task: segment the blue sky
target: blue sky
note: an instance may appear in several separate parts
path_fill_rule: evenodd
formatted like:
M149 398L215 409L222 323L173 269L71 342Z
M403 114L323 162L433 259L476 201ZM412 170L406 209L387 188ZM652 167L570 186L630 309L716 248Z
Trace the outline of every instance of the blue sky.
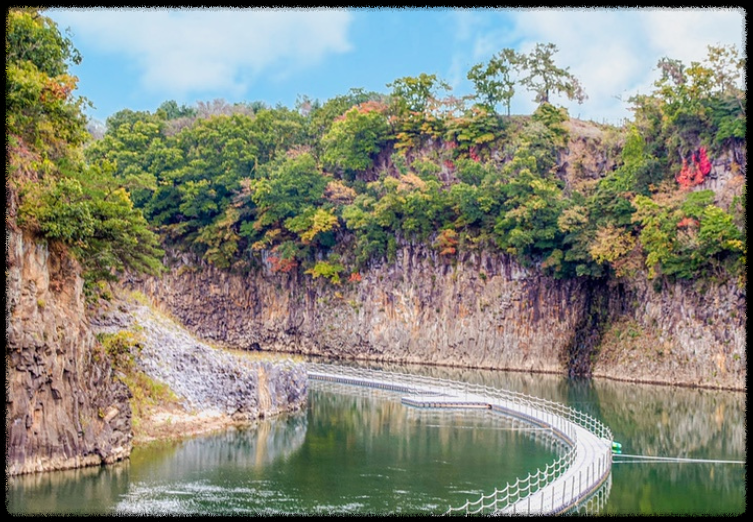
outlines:
M485 61L505 47L528 52L538 43L552 42L560 48L555 58L559 66L568 67L582 82L590 99L581 105L565 100L554 100L568 108L571 116L614 123L630 115L626 99L637 92L648 92L657 76L656 61L665 55L688 63L705 59L707 45L735 44L742 53L745 48L745 11L741 9L413 9L221 9L54 9L46 12L63 29L70 28L74 44L83 56L82 64L71 69L80 79L78 93L92 101L96 108L86 112L99 121L124 108L153 111L164 101L172 99L185 104L222 98L230 102L256 101L293 107L299 94L323 101L356 88L388 93L387 84L400 77L433 73L450 84L456 97L473 92L465 74L474 64ZM519 88L513 100L513 113L530 113L534 107L531 94Z

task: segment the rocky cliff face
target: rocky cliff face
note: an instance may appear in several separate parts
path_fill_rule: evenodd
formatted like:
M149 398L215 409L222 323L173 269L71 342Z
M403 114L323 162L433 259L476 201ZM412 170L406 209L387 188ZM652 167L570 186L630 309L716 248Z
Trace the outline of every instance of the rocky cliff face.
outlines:
M705 282L664 284L661 289L655 289L651 283L640 277L611 287L609 294L610 321L605 330L598 353L594 355L594 374L617 379L745 390L746 384L746 325L747 321L746 290L732 282L721 284Z
M71 257L51 251L45 246L25 238L20 232L6 231L6 472L11 475L39 471L62 469L113 462L128 456L131 450L131 411L128 401L129 393L125 385L113 379L110 365L90 330L85 318L80 270Z
M656 290L645 278L610 286L577 281L554 280L522 267L504 255L462 253L455 266L423 246L407 245L398 251L396 262L377 266L363 273L363 281L335 286L321 281L269 274L266 270L244 275L232 274L202 263L188 254L174 253L169 262L171 271L160 279L148 279L137 284L162 308L170 312L201 337L230 346L369 360L602 376L638 381L744 389L746 374L745 353L746 293L733 284L709 286L704 292L682 283Z
M114 333L124 330L132 331L139 338L139 348L134 355L135 362L141 371L158 382L167 384L180 400L187 411L228 416L237 421L246 421L299 409L304 405L307 397L307 375L304 367L289 360L271 361L256 360L246 354L223 351L202 343L173 321L142 304L129 303L119 305L117 309L96 318L94 328L99 333Z
M453 267L428 248L408 245L398 251L396 262L377 266L362 274L363 281L335 286L328 283L265 273L234 275L198 262L188 255L176 254L171 261L171 271L160 279L149 279L140 286L153 300L202 337L236 347L295 352L336 357L548 372L562 372L578 326L582 323L587 304L585 283L577 281L556 281L526 269L502 255L464 254Z
M300 408L306 401L307 381L302 365L253 361L206 346L168 319L157 315L144 305L123 306L114 317L86 318L79 266L69 256L53 251L18 232L8 231L6 238L6 473L10 475L113 463L130 455L133 439L129 389L120 381L115 379L108 358L94 336L95 332L113 332L136 325L143 339L137 361L143 372L171 387L191 411L203 412L212 411L240 422Z

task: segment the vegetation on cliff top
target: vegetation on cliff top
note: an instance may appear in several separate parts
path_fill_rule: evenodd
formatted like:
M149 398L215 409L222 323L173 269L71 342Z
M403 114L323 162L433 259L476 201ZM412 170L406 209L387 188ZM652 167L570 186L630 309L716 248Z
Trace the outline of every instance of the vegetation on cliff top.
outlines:
M83 265L88 281L110 278L127 269L155 273L161 268L159 239L150 229L140 209L134 207L127 189L107 166L90 164L83 157L83 146L89 136L85 129L86 121L81 111L87 101L74 95L77 79L68 72L69 63L78 63L81 58L69 39L61 34L55 24L35 8L10 9L6 23L6 225L20 227L69 249Z
M494 248L556 277L629 276L642 269L652 278L745 277L745 93L740 80L746 64L732 47L710 47L706 61L688 66L666 57L658 63L661 74L653 92L630 99L636 116L625 128L600 128L603 139L589 142L590 153L602 155L601 167L590 173L583 165L569 165L579 182L567 181L562 163L569 145L586 137L571 135L567 111L548 103L553 91L583 101L586 92L570 71L555 64L556 46L541 43L528 55L506 48L488 62L475 65L468 73L476 95L460 99L448 95L449 87L433 74L395 79L385 94L355 90L322 103L302 98L295 109L252 103L230 105L221 101L187 107L168 100L153 113L124 110L108 118L105 137L85 144L85 161L69 153L63 159L54 154L46 126L61 126L77 152L83 142L80 101L71 97L72 80L61 70L46 70L37 91L27 91L43 71L42 65L21 65L21 52L10 61L9 87L21 92L8 97L12 159L17 171L41 172L39 179L23 185L20 218L48 238L64 241L85 259L92 250L103 251L100 269L153 268L157 247L141 216L169 243L193 250L218 267L244 270L262 264L277 273L301 272L336 283L360 281L359 271L376 261L393 257L401 240L428 243L449 263L462 251ZM703 188L708 179L724 169L740 175L740 189L727 199ZM518 86L529 90L540 104L531 117L509 116L509 102ZM54 121L35 118L33 111L53 99L69 111ZM77 58L68 40L60 39L58 63ZM11 19L39 24L40 16L20 10ZM21 152L41 140L49 145L34 146L31 160ZM16 20L11 36L26 27ZM112 227L112 212L124 227ZM60 38L55 28L44 21L43 26Z

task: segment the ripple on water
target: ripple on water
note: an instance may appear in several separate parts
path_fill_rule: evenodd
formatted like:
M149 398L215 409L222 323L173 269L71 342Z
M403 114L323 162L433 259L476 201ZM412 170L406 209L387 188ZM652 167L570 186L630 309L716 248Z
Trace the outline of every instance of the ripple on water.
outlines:
M262 487L226 487L203 481L158 485L142 483L134 483L113 510L118 514L189 514L213 511L219 505L231 513L266 513L270 514L292 512L284 508L278 509L271 507L260 508L255 505L261 502L284 505L294 504L296 500L279 491L264 488L262 483L267 481L258 481Z

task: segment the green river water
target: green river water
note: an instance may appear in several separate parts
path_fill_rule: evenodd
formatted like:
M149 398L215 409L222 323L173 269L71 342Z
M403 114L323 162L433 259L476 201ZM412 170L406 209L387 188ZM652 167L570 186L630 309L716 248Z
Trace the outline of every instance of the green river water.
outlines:
M311 387L306 411L260 422L254 426L171 443L158 443L135 448L129 461L112 466L14 477L7 480L6 507L11 514L154 514L393 513L440 513L487 493L554 460L562 451L539 432L487 412L418 410L400 405L400 395L316 382ZM474 370L397 366L387 368L502 387L565 403L599 418L612 429L615 439L623 444L623 454L733 461L745 461L745 394L598 381L573 381L561 377ZM745 467L740 464L697 462L644 462L615 457L609 494L597 514L687 515L736 514L745 512Z

